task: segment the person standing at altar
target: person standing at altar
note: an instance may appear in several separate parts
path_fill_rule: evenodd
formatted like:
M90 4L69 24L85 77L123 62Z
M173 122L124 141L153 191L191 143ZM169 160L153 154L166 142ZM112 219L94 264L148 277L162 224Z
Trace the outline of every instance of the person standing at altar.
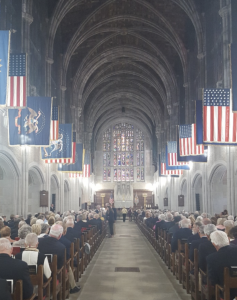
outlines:
M127 210L125 207L122 209L123 218L123 222L127 221L126 220Z

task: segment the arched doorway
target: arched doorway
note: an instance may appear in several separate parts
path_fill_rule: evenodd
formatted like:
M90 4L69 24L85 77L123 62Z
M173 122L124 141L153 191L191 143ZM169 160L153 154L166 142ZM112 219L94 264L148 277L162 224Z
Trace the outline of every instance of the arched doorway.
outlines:
M0 151L0 215L6 215L8 219L11 213L16 213L23 214L20 198L19 187L19 171L14 160L10 155Z
M192 208L191 206L192 211L199 211L203 212L204 207L203 204L202 184L202 175L197 173L193 180L192 185L192 204Z
M211 214L215 214L215 213L219 214L225 209L227 209L227 170L226 166L225 166L221 164L215 166L212 171L210 177L209 183L210 187L210 201L211 201L209 206L211 210Z
M51 193L50 206L52 203L54 204L55 212L60 211L59 193L59 181L56 175L52 175L51 178L51 187L50 189Z
M65 179L64 184L64 211L66 211L70 209L70 205L69 200L70 202L70 196L69 198L70 194L69 195L70 191L68 180L67 182Z
M33 214L41 211L40 204L40 191L43 190L43 186L44 182L43 176L40 170L36 167L32 167L29 169L28 178L28 208L27 208L29 213L33 213Z

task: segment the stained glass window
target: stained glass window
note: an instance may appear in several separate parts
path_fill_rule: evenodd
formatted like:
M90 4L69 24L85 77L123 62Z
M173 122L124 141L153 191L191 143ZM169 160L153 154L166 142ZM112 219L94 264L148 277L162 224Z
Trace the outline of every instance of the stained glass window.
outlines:
M134 181L134 171L135 173L135 181L144 181L145 179L144 173L145 159L145 151L144 136L143 132L139 129L135 129L134 126L128 123L119 123L114 126L106 131L103 136L103 181Z

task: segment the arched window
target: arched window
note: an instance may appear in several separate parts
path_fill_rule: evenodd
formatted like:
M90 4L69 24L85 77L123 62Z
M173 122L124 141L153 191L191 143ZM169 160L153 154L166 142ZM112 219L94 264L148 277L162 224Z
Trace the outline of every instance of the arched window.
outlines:
M145 181L144 171L145 151L144 136L143 132L139 129L130 124L126 123L119 123L108 129L106 131L103 135L103 181L124 181Z

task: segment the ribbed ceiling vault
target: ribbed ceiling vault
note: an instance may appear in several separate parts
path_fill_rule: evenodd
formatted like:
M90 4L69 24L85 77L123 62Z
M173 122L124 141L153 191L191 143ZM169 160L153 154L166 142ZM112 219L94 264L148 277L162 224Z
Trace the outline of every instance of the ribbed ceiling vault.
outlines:
M151 137L154 133L156 128L164 128L164 124L170 117L169 108L175 104L177 106L183 93L183 86L188 84L188 50L187 34L188 30L195 35L194 46L197 55L203 53L203 36L200 15L201 10L197 0L62 0L49 0L51 15L49 26L49 36L46 56L53 60L55 40L59 33L63 43L62 58L63 71L61 85L72 88L68 105L81 108L83 113L84 131L94 133L95 137L112 120L124 117L135 121L143 125ZM121 113L122 107L125 107L125 113Z

